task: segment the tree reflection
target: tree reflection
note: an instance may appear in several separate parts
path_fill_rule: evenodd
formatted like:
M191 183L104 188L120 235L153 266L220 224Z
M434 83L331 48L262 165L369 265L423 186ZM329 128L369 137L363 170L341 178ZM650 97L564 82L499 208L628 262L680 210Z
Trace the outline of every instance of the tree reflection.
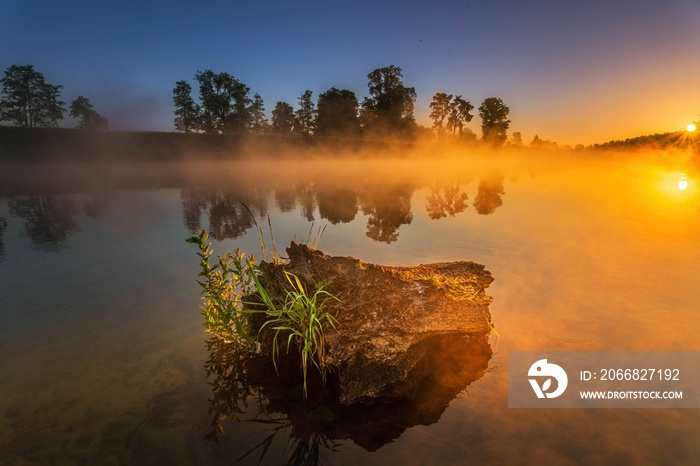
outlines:
M87 199L82 200L82 207L85 214L94 220L98 220L104 213L104 211L110 200L110 196L104 191L89 193Z
M502 205L502 197L505 193L503 185L503 176L492 176L490 177L481 179L478 186L478 191L473 204L478 214L485 215L489 215L494 213L496 209Z
M218 188L191 187L182 189L181 196L184 223L190 232L194 233L201 228L202 213L206 213L208 220L208 228L209 234L213 239L220 240L240 237L254 224L253 219L244 204L248 206L253 214L257 217L263 217L267 215L267 193L257 189L241 190L240 192Z
M45 195L47 196L15 197L8 199L8 204L11 215L24 220L24 233L32 242L37 249L46 252L54 252L60 250L66 239L67 235L76 229L78 209L74 199L65 195L61 196Z
M250 447L236 462L258 456L258 464L265 464L265 455L274 450L272 442L288 446L289 458L286 464L320 464L323 454L333 452L339 440L348 439L367 451L375 451L398 438L409 428L416 425L429 425L438 421L452 400L486 372L492 353L486 337L473 338L460 334L436 335L426 342L426 353L404 381L395 383L377 398L350 405L340 405L337 374L329 374L326 385L322 384L319 376L309 379L309 398L303 398L298 358L285 357L280 358L277 374L268 356L243 353L232 344L219 339L213 339L207 342L209 358L204 366L213 392L209 402L209 413L212 417L212 427L206 438L219 444L229 422L246 422L263 426L269 434L259 443ZM251 408L256 410L255 418L244 420L244 413L250 414Z
M410 224L413 219L411 208L412 189L406 185L399 185L388 188L381 187L383 191L367 191L361 196L360 203L363 214L369 215L366 235L376 241L384 242L388 244L397 240L399 235L398 230L401 225Z
M296 195L295 190L293 185L289 187L279 188L275 190L275 197L276 203L281 212L291 212L296 206Z
M358 194L350 189L326 186L319 188L317 192L319 212L321 218L329 220L332 224L345 223L349 223L356 217L358 210Z
M434 186L430 188L430 194L427 198L427 204L426 209L431 219L438 219L448 216L453 216L464 211L468 206L467 202L468 198L467 194L460 192L460 184L450 183L440 186Z
M8 223L3 217L0 217L0 260L3 260L5 256L5 248L3 240L4 233L7 227Z

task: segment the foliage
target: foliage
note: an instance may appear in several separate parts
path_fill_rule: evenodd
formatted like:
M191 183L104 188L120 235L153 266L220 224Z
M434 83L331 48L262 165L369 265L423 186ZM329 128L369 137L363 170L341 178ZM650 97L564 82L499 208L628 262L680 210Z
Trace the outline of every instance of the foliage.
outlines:
M252 101L248 98L249 87L244 84L228 73L215 73L211 70L197 72L195 76L200 88L200 101L202 109L200 124L201 129L206 132L231 133L244 131L248 125L248 107Z
M437 133L439 139L444 130L444 121L450 113L451 102L452 96L445 93L436 93L433 97L432 101L430 104L431 112L429 116L433 121L433 127Z
M307 137L315 133L317 121L317 111L312 100L312 91L307 90L298 98L299 108L295 113L296 123L295 131L303 136Z
M108 120L95 111L91 102L85 96L79 96L70 103L70 117L79 119L79 122L76 128L90 130L108 130Z
M210 259L213 253L207 233L202 230L197 235L185 240L198 246L201 270L199 274L204 280L196 280L203 289L200 308L205 318L206 331L237 343L242 349L253 350L259 342L252 334L248 317L254 313L264 313L266 319L258 333L258 338L267 327L274 332L272 343L273 363L277 369L280 347L279 338L285 338L287 350L294 344L299 348L304 382L303 389L307 396L307 376L310 363L319 370L324 381L326 369L324 362L326 334L329 328L335 329L337 321L325 308L327 298L339 300L324 289L326 284L318 284L314 292L309 294L297 276L284 270L284 275L289 285L282 299L271 296L265 283L266 278L252 256L248 260L237 248L232 255L228 253L218 257L218 262L211 266ZM243 300L251 296L257 296L259 303ZM319 231L319 239L323 232ZM261 244L265 243L261 236ZM265 308L260 310L260 304Z
M268 319L262 326L261 331L268 327L275 332L273 339L273 361L276 366L279 355L280 344L278 340L281 335L286 337L287 352L292 343L298 344L301 357L304 382L304 394L307 395L307 377L309 361L318 369L325 381L325 370L324 359L326 338L325 333L328 328L336 328L337 320L329 313L325 309L326 298L339 299L324 290L326 284L322 283L317 285L313 294L309 295L297 276L285 271L285 276L292 288L288 291L283 307L276 307L257 276L253 276L260 295L267 308Z
M271 129L275 134L284 135L291 135L294 129L295 119L294 111L291 105L287 102L279 101L272 112Z
M325 136L355 136L359 134L360 126L360 122L358 116L358 100L354 92L346 89L339 89L334 87L319 95L318 101L317 120L317 134Z
M175 88L173 90L173 99L175 107L175 117L174 121L175 129L180 132L189 133L197 130L200 124L200 107L194 101L191 95L192 89L191 85L187 81L181 80L176 82Z
M248 109L249 116L248 121L250 131L256 134L264 134L268 127L268 123L264 113L265 111L263 99L258 93L256 93L251 104Z
M453 139L459 130L460 137L463 133L464 125L472 120L473 116L470 112L474 109L473 105L469 102L463 99L460 95L454 97L453 101L450 105L450 110L448 118L448 123L452 131Z
M485 99L479 108L479 115L482 120L482 139L494 145L502 145L505 141L507 137L507 132L510 122L507 118L510 110L503 102L500 98L490 97Z
M363 101L363 109L365 124L369 125L371 130L407 136L412 135L415 128L414 106L417 95L414 87L406 87L403 83L402 69L393 65L376 69L367 75L369 92L370 96Z
M5 70L3 79L0 79L2 90L0 101L0 120L10 121L18 126L33 127L53 127L58 125L58 121L64 118L65 103L59 100L62 86L46 84L44 75L34 70L33 65L12 65Z
M258 272L253 258L245 259L243 254L237 248L232 256L230 252L218 257L218 262L211 266L209 258L214 254L205 231L201 230L198 234L185 241L198 245L201 271L198 275L204 279L197 283L203 288L200 308L204 316L206 331L224 338L233 340L241 344L245 347L252 347L254 343L246 314L250 312L244 310L242 298L250 293L254 288L253 278Z

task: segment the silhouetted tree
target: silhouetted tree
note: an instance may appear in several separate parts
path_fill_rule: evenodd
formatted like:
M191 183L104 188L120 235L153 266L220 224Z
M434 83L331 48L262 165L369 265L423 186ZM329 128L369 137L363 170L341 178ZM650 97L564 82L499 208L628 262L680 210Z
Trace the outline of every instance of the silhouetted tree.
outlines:
M358 101L355 93L349 90L345 89L340 90L333 86L331 89L319 95L318 101L317 134L325 136L355 136L359 134L360 124L358 117Z
M507 118L510 110L503 102L500 98L490 97L485 99L479 108L479 114L482 120L482 139L494 145L502 145L505 141L507 137L507 132L510 122Z
M200 114L201 110L200 106L195 103L191 95L192 89L191 85L187 81L181 80L176 82L175 88L173 90L173 99L175 107L175 115L174 124L177 131L188 133L195 131L201 127Z
M461 136L463 135L464 125L468 123L472 120L473 116L470 112L474 109L473 105L469 102L465 100L460 95L454 97L454 99L451 103L448 118L448 123L452 131L453 139L457 133Z
M485 215L489 215L494 213L496 209L502 205L502 197L505 193L503 185L503 178L499 176L493 176L480 180L478 187L478 191L473 204L478 214Z
M511 143L516 147L521 147L524 145L522 139L522 134L519 132L515 132L512 134Z
M252 133L261 134L265 133L268 127L268 123L264 112L265 110L263 101L260 95L255 93L253 101L248 110L249 116L249 126Z
M368 74L368 86L370 96L363 101L363 112L365 116L363 123L370 125L367 129L401 135L412 135L415 128L414 105L417 94L414 87L404 87L401 67L391 66L376 69Z
M63 119L65 110L65 103L59 99L62 87L61 85L53 85L46 83L44 75L34 70L32 65L21 66L13 65L5 69L4 76L0 81L2 88L0 103L0 120L10 121L19 126L32 127L46 127L57 126L59 120Z
M429 116L433 121L433 127L439 139L444 131L444 122L450 113L451 107L451 100L453 96L445 93L436 93L433 97L432 101L430 104L431 112Z
M554 150L558 148L558 144L556 142L542 139L537 135L535 135L529 146L534 149L547 150Z
M274 133L282 135L289 135L293 132L295 121L294 111L292 106L288 102L279 101L272 112L271 128Z
M200 90L200 100L202 109L201 120L201 128L206 132L233 133L247 130L248 125L248 106L252 103L248 96L249 88L241 82L228 73L215 73L210 70L196 72L195 79L199 82Z
M70 103L70 117L78 119L79 122L76 128L90 130L108 130L108 120L95 111L93 106L89 100L83 96L79 96Z
M312 91L306 89L298 99L299 107L295 114L296 120L296 132L307 137L313 134L316 130L317 112L314 104L312 100Z

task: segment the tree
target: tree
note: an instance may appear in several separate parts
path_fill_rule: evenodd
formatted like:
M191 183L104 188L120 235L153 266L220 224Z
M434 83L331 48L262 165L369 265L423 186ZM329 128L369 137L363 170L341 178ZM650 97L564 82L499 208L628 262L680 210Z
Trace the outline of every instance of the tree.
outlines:
M206 132L233 133L246 130L248 123L248 106L252 103L248 96L249 88L241 82L228 73L215 73L211 70L196 72L195 77L200 87L200 100L202 109L201 116L201 128Z
M445 93L436 93L433 97L432 101L430 104L431 112L429 116L433 121L433 127L437 134L439 139L444 131L444 121L450 113L451 107L451 100L453 96Z
M200 106L195 103L191 95L192 87L187 81L181 80L176 82L175 88L173 90L173 99L175 107L175 117L174 121L175 129L180 132L189 133L199 129L200 125L200 114L201 110Z
M95 111L89 99L83 96L79 96L70 103L70 117L78 119L79 122L76 128L90 130L108 130L108 120Z
M248 109L249 118L248 120L250 131L257 134L261 134L265 133L268 127L268 123L265 114L265 110L263 101L260 95L256 93L252 102Z
M485 99L479 108L479 114L482 120L482 138L485 142L489 142L494 145L502 145L505 141L507 137L506 133L509 127L510 122L507 118L510 110L503 102L500 98L490 97Z
M465 124L469 123L472 120L473 116L470 112L474 109L473 105L469 102L463 99L461 96L455 96L453 101L450 105L450 110L448 118L448 124L452 130L453 140L455 136L458 129L459 131L459 135L462 136Z
M318 101L317 120L317 134L325 136L340 136L350 137L359 135L360 126L360 122L358 118L358 100L354 92L346 89L340 90L333 86L331 89L319 95Z
M417 94L414 87L404 87L402 69L391 64L390 66L376 69L367 75L370 97L364 99L363 106L364 120L373 127L375 131L388 132L389 134L412 135L415 126L414 105Z
M511 143L516 147L523 147L522 134L519 132L515 132L512 134Z
M293 107L287 102L280 101L276 104L275 108L272 112L271 128L274 133L282 135L288 135L292 134L294 127L295 119Z
M307 90L298 98L299 108L296 112L296 131L304 136L309 136L315 132L317 123L317 111L312 100L312 91Z
M2 87L0 102L0 120L10 121L19 126L34 127L57 126L59 120L63 119L65 110L65 102L59 100L62 87L61 85L53 85L46 83L44 75L34 70L32 65L18 66L13 64L4 71L4 78L0 80Z

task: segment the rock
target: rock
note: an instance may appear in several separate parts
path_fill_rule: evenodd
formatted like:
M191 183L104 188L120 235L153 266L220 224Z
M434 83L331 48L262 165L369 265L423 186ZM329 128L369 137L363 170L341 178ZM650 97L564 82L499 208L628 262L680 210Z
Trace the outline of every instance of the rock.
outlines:
M282 264L260 263L267 280L270 294L279 297L285 296L285 270L296 275L308 290L312 290L318 282L327 282L327 290L340 298L341 302L327 301L328 308L338 319L337 331L330 331L327 335L328 345L324 363L335 368L339 382L340 404L351 404L366 398L382 397L391 391L392 386L403 380L432 349L430 342L441 336L484 337L492 331L491 317L488 306L493 300L483 291L494 280L483 265L468 261L429 264L412 267L392 267L365 263L351 257L331 257L319 251L292 242L287 251L289 262Z

